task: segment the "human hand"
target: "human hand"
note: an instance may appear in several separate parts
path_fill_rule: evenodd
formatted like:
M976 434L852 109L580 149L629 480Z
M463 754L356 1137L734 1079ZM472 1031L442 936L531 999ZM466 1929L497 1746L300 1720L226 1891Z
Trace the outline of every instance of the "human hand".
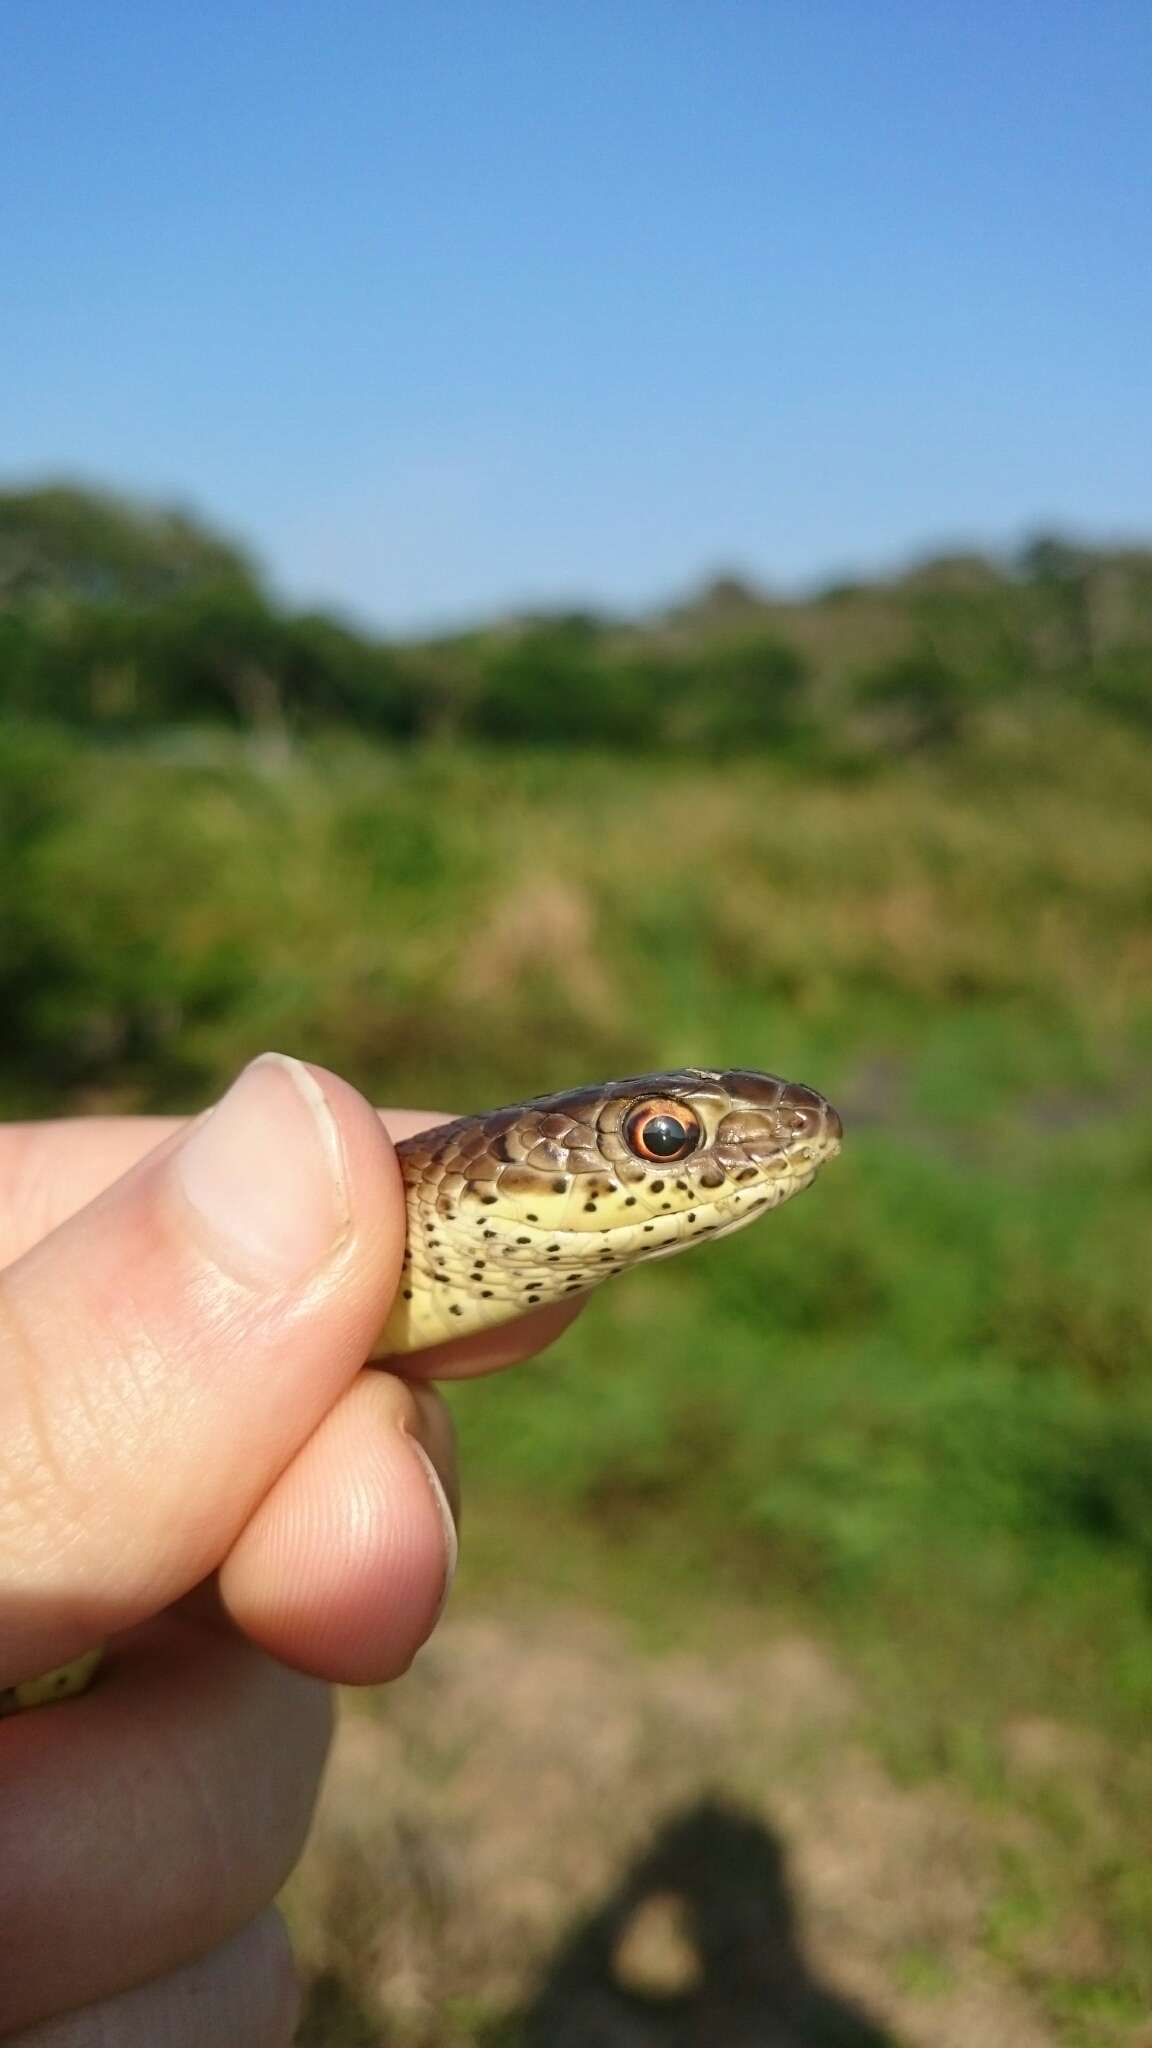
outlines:
M403 1191L389 1135L364 1099L330 1073L272 1057L254 1064L211 1116L192 1123L118 1119L17 1127L0 1134L0 1687L60 1664L113 1634L114 1656L90 1695L0 1723L0 2034L30 2048L183 2048L209 2040L280 2048L292 2038L296 1999L288 1945L270 1903L296 1858L307 1827L330 1728L327 1681L379 1682L400 1674L436 1622L455 1562L451 1428L438 1396L386 1372L360 1372L396 1287L405 1230ZM519 1324L412 1362L441 1374L486 1370L541 1347L570 1320L570 1310L542 1310ZM401 1113L386 1120L394 1136L435 1120Z

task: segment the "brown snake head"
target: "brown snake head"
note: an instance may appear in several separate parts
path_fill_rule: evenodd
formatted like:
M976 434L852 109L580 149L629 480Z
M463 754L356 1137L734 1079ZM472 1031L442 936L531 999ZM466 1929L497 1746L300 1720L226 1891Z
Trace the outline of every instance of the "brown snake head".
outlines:
M374 1355L395 1356L513 1319L538 1305L586 1292L614 1273L739 1229L810 1185L822 1164L840 1151L841 1125L836 1111L814 1089L754 1070L689 1068L590 1086L447 1123L402 1142L398 1148L407 1193L408 1243L401 1288Z

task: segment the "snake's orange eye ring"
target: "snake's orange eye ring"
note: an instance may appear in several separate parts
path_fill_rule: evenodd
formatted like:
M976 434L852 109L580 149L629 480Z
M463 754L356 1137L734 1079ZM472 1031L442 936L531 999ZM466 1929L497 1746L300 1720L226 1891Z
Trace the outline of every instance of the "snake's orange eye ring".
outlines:
M639 1157L657 1163L672 1163L685 1157L697 1147L703 1135L701 1123L693 1111L685 1105L674 1101L654 1100L642 1104L629 1114L623 1131L630 1149Z

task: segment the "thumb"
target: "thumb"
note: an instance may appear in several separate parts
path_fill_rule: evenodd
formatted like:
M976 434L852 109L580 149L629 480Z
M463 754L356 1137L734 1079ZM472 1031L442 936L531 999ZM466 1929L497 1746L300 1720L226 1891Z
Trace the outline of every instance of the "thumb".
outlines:
M4 1619L0 1685L67 1659L109 1633L136 1623L188 1590L218 1565L275 1481L356 1374L384 1318L397 1280L404 1239L404 1192L391 1143L369 1104L333 1074L268 1054L247 1068L215 1110L157 1148L112 1187L0 1274L0 1606Z

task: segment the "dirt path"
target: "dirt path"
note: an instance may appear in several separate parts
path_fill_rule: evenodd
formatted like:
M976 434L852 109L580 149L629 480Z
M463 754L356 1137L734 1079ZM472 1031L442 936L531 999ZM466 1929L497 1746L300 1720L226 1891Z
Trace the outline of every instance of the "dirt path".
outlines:
M407 1679L382 1700L348 1706L311 1852L291 1894L291 1914L313 1989L305 2040L317 2048L394 2044L438 2048L830 2048L1055 2048L1063 2040L987 1938L1003 1856L1020 1847L1020 1814L985 1808L940 1785L898 1786L875 1761L851 1682L815 1642L790 1637L720 1663L691 1655L641 1656L609 1621L565 1613L536 1621L468 1617L447 1626Z

